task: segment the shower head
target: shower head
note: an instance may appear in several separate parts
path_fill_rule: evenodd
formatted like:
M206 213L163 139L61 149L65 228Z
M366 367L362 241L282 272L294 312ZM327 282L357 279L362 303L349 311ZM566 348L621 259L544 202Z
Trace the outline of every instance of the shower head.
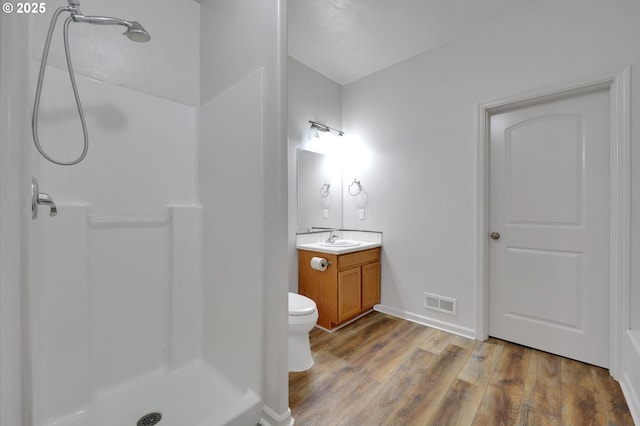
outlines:
M133 41L138 42L146 42L150 40L150 35L142 26L139 22L135 21L131 21L127 27L127 30L123 34Z
M150 40L151 36L142 26L138 21L128 21L118 18L99 16L86 16L79 14L72 14L73 21L77 22L104 25L119 25L124 26L128 29L122 35L126 35L130 40L138 42L146 42Z

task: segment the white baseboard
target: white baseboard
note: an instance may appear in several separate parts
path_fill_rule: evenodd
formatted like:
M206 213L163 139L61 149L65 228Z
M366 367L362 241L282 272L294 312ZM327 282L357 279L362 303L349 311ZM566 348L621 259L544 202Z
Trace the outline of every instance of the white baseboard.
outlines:
M476 334L475 330L444 321L406 311L401 310L385 305L378 304L374 306L374 310L383 313L404 319L444 331L448 332L468 338L475 339Z
M263 406L262 415L259 422L259 425L264 426L294 426L295 421L291 415L291 411L289 408L284 414L279 414L277 413L269 407L267 405Z
M627 330L626 334L625 351L625 363L624 370L620 384L628 406L635 423L640 425L640 331L636 330Z

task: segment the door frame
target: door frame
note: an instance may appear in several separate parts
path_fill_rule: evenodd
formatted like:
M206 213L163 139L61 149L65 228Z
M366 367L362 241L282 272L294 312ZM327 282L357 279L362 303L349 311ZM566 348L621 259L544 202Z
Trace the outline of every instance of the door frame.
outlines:
M507 99L485 103L478 106L478 141L476 153L476 231L477 275L476 296L476 340L487 340L489 328L488 314L489 310L489 207L490 186L489 174L490 132L489 119L492 114L508 109L575 95L600 89L608 89L610 96L610 222L609 293L610 297L609 370L612 377L619 379L623 365L623 335L629 327L629 277L630 255L630 124L631 68L627 67L617 73L608 75L601 78L526 94Z

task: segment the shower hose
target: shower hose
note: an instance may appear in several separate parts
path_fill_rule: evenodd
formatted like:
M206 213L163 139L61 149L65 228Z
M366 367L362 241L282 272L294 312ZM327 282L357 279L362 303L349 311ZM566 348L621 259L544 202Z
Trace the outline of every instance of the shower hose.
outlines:
M65 166L75 165L84 159L88 150L88 133L84 115L71 62L68 38L68 25L73 21L73 17L69 17L64 21L63 33L66 61L70 79L79 115L83 133L84 140L82 152L79 157L71 161L59 161L51 157L43 148L40 143L38 135L38 116L40 104L40 100L47 61L51 40L55 27L56 23L61 12L66 11L72 12L68 7L61 7L56 10L52 18L47 35L40 67L35 97L32 119L32 132L35 145L39 153L47 160L55 164Z

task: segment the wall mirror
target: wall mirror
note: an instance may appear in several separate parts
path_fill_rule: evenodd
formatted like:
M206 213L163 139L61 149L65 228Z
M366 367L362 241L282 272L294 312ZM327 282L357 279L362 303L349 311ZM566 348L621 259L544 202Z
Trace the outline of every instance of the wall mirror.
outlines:
M300 233L323 229L342 229L342 172L340 167L327 155L305 150L297 149L297 232Z

